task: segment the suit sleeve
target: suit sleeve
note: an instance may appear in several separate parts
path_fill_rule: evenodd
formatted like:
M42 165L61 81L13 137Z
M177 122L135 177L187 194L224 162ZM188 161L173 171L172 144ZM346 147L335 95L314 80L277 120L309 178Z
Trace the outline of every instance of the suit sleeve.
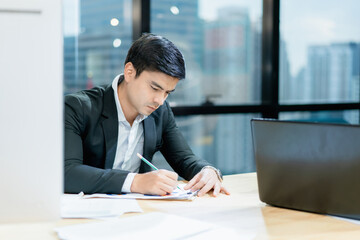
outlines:
M83 143L82 136L84 133L86 126L87 119L84 113L85 106L84 105L84 101L80 101L79 97L73 96L65 96L65 122L64 127L65 149L64 178L65 182L64 185L66 193L78 193L82 191L85 193L120 193L124 182L129 172L120 170L110 169L102 169L83 164Z
M173 169L182 177L187 180L189 180L195 176L204 166L212 166L208 162L198 157L193 153L182 134L178 128L176 124L174 116L170 107L166 101L167 113L164 122L163 145L160 151Z

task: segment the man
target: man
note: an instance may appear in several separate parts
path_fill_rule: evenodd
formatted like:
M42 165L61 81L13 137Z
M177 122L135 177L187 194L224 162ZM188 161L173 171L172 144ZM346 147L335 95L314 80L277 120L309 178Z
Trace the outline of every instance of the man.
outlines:
M213 188L213 195L217 196L220 192L230 194L222 185L221 181L222 177L220 172L205 161L198 158L192 152L176 125L173 114L166 99L170 93L174 91L179 80L185 78L185 66L183 56L173 43L165 38L150 34L146 34L132 44L125 61L124 73L116 77L111 85L98 87L65 96L65 192L72 193L84 192L89 193L99 192L106 193L136 192L146 194L164 195L172 192L177 185L178 172L184 179L190 180L184 189L199 190L198 196L202 196ZM171 166L177 173L167 170L161 170L153 171L137 157L137 152L150 161L156 151L160 151Z

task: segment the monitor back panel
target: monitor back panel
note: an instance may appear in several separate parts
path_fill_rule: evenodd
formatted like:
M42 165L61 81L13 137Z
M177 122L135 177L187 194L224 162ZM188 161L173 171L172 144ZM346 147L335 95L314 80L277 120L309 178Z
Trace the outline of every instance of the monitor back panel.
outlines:
M252 124L253 141L259 188L260 199L264 202L276 206L288 208L360 219L360 166L360 127L352 125L342 125L269 120L253 119Z

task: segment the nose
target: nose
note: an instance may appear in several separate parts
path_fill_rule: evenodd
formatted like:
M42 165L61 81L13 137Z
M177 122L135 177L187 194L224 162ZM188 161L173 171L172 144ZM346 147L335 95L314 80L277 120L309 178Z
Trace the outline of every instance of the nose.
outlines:
M165 100L165 98L162 98L156 97L154 100L155 103L159 106L163 105L163 104Z
M162 95L164 94L158 94L156 97L155 95L154 102L158 104L158 106L164 105L163 104L166 99L168 95L169 94Z

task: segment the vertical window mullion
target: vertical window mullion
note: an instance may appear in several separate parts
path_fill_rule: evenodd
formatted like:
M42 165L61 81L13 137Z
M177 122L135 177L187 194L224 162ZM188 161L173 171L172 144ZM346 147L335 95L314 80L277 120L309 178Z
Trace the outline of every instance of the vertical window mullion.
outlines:
M132 15L133 29L133 35L132 37L134 41L139 38L142 34L143 33L149 33L150 31L150 0L133 0L133 8L132 6L133 11Z
M278 118L279 112L279 28L280 0L263 0L263 20L262 27L263 25L262 40L262 88L261 93L262 101L261 99L263 105L268 106L264 112L261 113L264 118Z

